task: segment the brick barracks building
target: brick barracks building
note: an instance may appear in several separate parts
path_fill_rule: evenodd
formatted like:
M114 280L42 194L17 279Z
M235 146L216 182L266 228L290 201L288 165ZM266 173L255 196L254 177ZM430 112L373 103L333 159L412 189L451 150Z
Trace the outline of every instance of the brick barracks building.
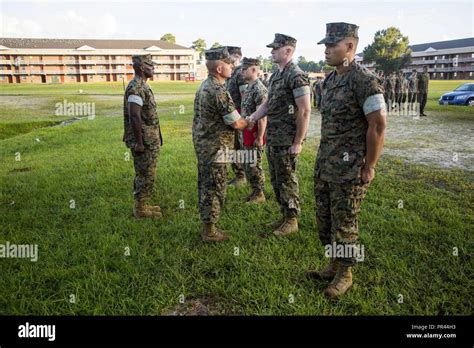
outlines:
M427 66L430 79L474 79L474 38L460 39L412 45L409 46L412 51L411 58L411 63L402 71L408 73L415 69L421 73L423 66ZM362 63L363 65L372 70L374 69L374 63L364 63L362 53L356 54L356 60Z
M197 69L196 62L198 55L194 50L186 47L160 40L86 40L64 39L34 39L0 38L0 83L75 83L100 82L127 81L133 79L134 71L131 64L131 56L137 54L151 54L153 59L157 64L154 76L151 80L186 80L195 78Z

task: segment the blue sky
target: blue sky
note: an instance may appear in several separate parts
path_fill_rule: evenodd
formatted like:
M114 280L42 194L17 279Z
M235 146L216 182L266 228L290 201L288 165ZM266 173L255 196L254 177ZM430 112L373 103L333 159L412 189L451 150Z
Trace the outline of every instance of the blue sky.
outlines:
M324 46L315 45L325 34L325 23L330 22L350 22L360 26L359 33L360 38L359 51L372 42L375 31L396 25L407 36L412 44L469 37L474 37L474 10L473 1L375 1L367 2L345 1L341 2L327 1L290 1L286 0L272 1L250 0L234 1L194 1L190 0L168 1L81 1L8 1L0 0L0 37L74 38L117 39L159 39L164 33L171 32L177 37L177 43L186 46L199 37L204 38L210 47L216 41L222 44L242 46L244 56L270 55L265 45L272 41L275 32L289 34L298 40L296 56L302 55L309 59L318 61L323 59Z

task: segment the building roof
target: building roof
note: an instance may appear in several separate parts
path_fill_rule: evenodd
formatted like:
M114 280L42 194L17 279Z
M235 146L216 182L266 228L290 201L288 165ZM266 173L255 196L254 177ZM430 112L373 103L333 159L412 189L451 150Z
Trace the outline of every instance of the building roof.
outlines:
M474 37L470 38L466 38L453 40L442 41L427 43L412 45L409 46L413 52L421 52L431 48L436 49L434 50L449 49L467 47L474 46Z
M88 39L45 39L23 38L0 38L0 45L14 49L76 49L85 46L89 46L96 49L144 49L153 46L166 50L175 49L190 49L187 47L171 43L161 40L110 40Z
M423 52L430 48L435 50L448 49L460 48L467 47L474 47L474 37L470 38L467 38L451 40L434 42L428 43L409 45L409 48L414 52ZM356 57L363 58L363 53L361 52L356 54Z

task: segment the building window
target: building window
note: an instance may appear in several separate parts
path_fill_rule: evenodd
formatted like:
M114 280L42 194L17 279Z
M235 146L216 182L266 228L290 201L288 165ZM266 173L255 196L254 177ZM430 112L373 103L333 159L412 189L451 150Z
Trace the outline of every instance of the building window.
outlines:
M454 72L454 77L458 76L457 75L457 72Z
M473 76L473 72L470 72L469 75L471 78Z
M434 60L437 60L438 57L436 56L435 55Z
M445 75L443 74L445 73L441 72L440 75L442 77Z

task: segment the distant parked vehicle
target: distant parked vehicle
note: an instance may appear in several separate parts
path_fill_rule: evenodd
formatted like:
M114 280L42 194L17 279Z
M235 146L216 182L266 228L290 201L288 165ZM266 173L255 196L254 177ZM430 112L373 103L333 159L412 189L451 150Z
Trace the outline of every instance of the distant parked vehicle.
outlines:
M474 106L474 83L465 83L457 88L453 91L442 95L439 100L439 105L463 105Z

